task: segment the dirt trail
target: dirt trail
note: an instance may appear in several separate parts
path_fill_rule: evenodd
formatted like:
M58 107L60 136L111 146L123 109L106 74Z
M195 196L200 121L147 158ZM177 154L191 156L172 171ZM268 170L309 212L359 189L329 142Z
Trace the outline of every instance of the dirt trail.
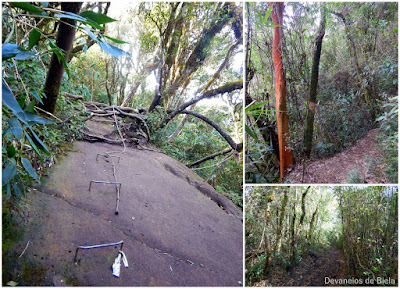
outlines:
M24 227L24 233L13 249L3 253L3 285L10 281L16 281L19 285L92 286L240 286L242 279L242 213L229 200L215 192L213 188L182 164L161 153L150 150L128 148L122 153L123 147L104 143L77 142L70 153L53 168L41 187L28 194L29 221ZM124 240L123 251L127 256L129 268L122 266L120 278L114 277L110 268L120 249L112 247L78 251L78 265L73 263L76 247L117 242ZM122 183L119 210L119 214L115 215L116 201L115 185L93 184L90 192L88 188L90 180L114 181L111 159L97 154L117 150L120 161L113 157L117 180ZM101 129L92 123L92 133ZM104 126L105 134L113 127Z
M330 248L329 250L320 255L314 254L309 255L297 266L293 269L283 286L324 286L331 285L328 280L336 279L336 280L345 278L345 263L342 254L338 249Z
M389 183L388 179L383 174L385 164L379 164L383 156L383 150L379 146L377 140L377 136L382 133L377 129L372 129L362 138L358 140L356 144L342 152L330 158L313 160L307 162L303 180L303 164L298 164L284 179L290 183L305 183L349 183L351 176L363 183Z
M293 268L289 268L285 271L279 270L275 270L270 273L267 280L262 281L255 286L294 286L298 287L311 286L331 286L334 281L332 281L345 278L345 262L341 252L333 247L324 252L317 254L309 254L303 257L302 261L298 265Z

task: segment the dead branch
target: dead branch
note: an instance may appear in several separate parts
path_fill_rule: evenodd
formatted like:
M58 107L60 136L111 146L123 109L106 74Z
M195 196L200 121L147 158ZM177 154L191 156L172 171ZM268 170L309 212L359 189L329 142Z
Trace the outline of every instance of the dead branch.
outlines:
M226 154L232 151L232 148L228 148L228 149L221 151L205 157L199 160L192 163L185 165L190 168L194 166L198 165L208 160L214 159L215 157Z
M220 94L229 93L235 90L242 89L243 87L243 80L241 79L236 81L235 81L222 86L215 89L212 89L205 92L197 97L193 98L193 99L186 102L182 105L173 111L169 113L169 119L168 121L191 105L198 102L203 99L210 98L214 97Z
M116 144L120 145L124 143L123 142L122 140L114 140L106 138L101 136L90 134L86 132L84 132L83 135L83 139L88 141L91 142L98 141L102 141L111 144Z
M243 143L238 144L224 131L223 131L221 127L213 121L202 115L196 112L192 111L188 111L184 110L184 111L179 112L185 114L189 114L198 118L202 120L210 125L220 133L220 134L228 143L233 149L239 152L241 152L243 148Z
M70 98L73 100L83 100L84 98L83 96L79 95L74 95L70 93L66 92L62 92L62 94L61 92L62 96Z
M85 102L86 108L86 110L90 112L93 116L106 117L117 115L120 115L134 119L136 119L140 121L146 129L147 139L148 141L150 138L150 130L147 124L143 118L138 114L129 112L137 111L132 108L123 107L115 106L108 106L104 104L100 103L90 102ZM93 108L90 107L95 107Z

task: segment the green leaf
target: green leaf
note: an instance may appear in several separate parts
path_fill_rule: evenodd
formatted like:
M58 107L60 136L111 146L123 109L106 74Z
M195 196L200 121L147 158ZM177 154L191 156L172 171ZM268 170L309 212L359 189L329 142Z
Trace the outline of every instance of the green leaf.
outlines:
M23 166L30 176L33 178L40 184L40 179L39 177L32 166L29 160L25 158L21 158L21 162Z
M86 31L86 32L89 36L90 37L97 42L101 41L100 40L89 28L84 27L83 30Z
M16 174L17 170L16 166L13 164L8 164L2 172L2 186L6 185L14 176Z
M80 12L80 16L84 17L87 19L89 19L99 24L104 24L112 22L115 22L116 20L111 18L106 15L99 13L91 11L85 11L81 13Z
M10 183L7 183L6 186L6 190L5 188L6 194L5 201L6 199L6 201L10 199L11 195L11 188Z
M15 57L15 59L20 60L27 60L37 55L36 54L35 52L22 52L18 53Z
M17 152L14 146L12 145L11 145L6 149L7 151L7 157L10 158L14 157L15 156Z
M42 104L43 104L42 98L40 96L37 91L33 90L31 90L30 93L31 94Z
M5 130L2 134L2 138L3 138L8 135L12 133L12 130L9 128Z
M18 174L14 177L14 181L11 184L13 188L16 195L21 195L25 196L25 189L22 181Z
M49 44L52 49L52 50L56 56L58 60L58 61L62 63L66 72L69 78L70 76L70 71L67 64L65 60L64 53L64 51L57 46L50 42Z
M22 109L16 100L13 94L7 84L3 81L2 84L2 103L12 111L14 115L21 112L23 113L23 111Z
M117 58L118 58L123 55L131 56L130 53L124 51L106 42L105 40L101 39L99 43L98 43L102 50L107 53Z
M117 39L104 35L103 35L104 37L116 43L121 44L129 44L129 42L124 41Z
M39 147L39 149L46 153L48 155L50 155L50 153L46 146L35 133L30 127L29 129L31 132L33 136L36 141L36 143Z
M25 130L24 133L28 141L40 159L43 161L43 159L36 145L29 135Z
M89 25L99 30L102 30L103 28L102 26L92 20L70 12L65 12L65 14L62 14L58 13L54 14L54 17L72 19L84 24Z
M47 16L47 14L42 10L41 9L26 2L10 2L12 5L13 6L29 12L31 12L35 14L38 14L43 16Z
M272 11L273 5L270 5L269 9L268 10L265 15L264 19L264 23L265 23L269 22L267 21L269 16Z
M17 181L15 181L11 183L11 185L14 190L14 192L16 196L24 195L24 191L25 191L23 186L20 180L18 183Z
M268 103L270 101L265 101L260 103L252 105L251 105L245 108L245 111L246 113L250 111L255 110L255 109L264 105Z
M66 12L64 13L58 13L54 14L54 17L59 18L65 18L75 20L81 22L87 22L87 19L79 15L75 14L71 12Z
M21 140L23 136L22 129L20 122L15 118L9 118L8 121L8 123L12 132L19 142Z
M35 99L33 99L25 108L24 110L25 112L34 113L35 101Z
M245 131L257 142L259 141L257 135L249 128L247 124L245 124Z
M23 50L21 47L14 43L6 43L2 48L2 59L3 61L14 57L19 53L23 51Z
M29 41L28 50L31 50L37 43L40 40L41 34L37 29L33 29L30 33L29 37Z
M2 101L5 106L9 108L16 117L21 121L27 125L29 121L30 122L42 124L47 124L54 123L52 122L54 121L45 119L31 113L23 111L20 105L19 105L11 91L5 82L3 80L2 87Z
M33 114L29 112L24 112L24 116L26 121L29 122L29 125L34 124L51 124L55 122L52 120L46 119Z

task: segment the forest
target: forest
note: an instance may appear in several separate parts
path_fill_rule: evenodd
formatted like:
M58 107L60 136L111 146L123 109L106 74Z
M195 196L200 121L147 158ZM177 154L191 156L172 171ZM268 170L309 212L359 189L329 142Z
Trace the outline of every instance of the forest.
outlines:
M368 286L398 285L398 188L390 186L361 186L287 186L249 187L245 190L246 212L245 232L246 270L246 286L332 286L349 285Z
M245 182L253 183L397 183L398 103L398 3L393 2L323 3L254 3L245 3L246 28L244 33L246 40L245 56L246 74L245 100L246 126L246 153Z
M243 65L242 8L240 4L226 3L162 3L144 2L118 8L116 3L104 2L69 3L45 2L32 3L4 2L2 6L2 44L3 104L2 108L3 206L18 211L30 182L40 182L40 178L57 162L75 140L85 140L120 144L123 140L128 146L143 145L159 149L185 164L206 180L220 193L230 198L237 206L242 207L242 109ZM120 131L114 139L91 135L85 127L88 120L113 121L115 116Z
M242 3L218 2L6 2L2 1L2 286L121 286L125 287L154 286L241 286L243 282L243 12Z

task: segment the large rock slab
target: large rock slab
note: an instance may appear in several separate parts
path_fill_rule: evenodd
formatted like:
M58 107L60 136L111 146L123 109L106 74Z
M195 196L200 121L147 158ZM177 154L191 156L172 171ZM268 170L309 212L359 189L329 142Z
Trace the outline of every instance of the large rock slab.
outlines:
M19 281L27 285L134 286L238 286L242 283L243 265L243 231L242 214L229 200L218 194L203 180L180 163L159 152L145 149L128 148L102 143L77 142L70 153L56 165L38 190L30 194L28 203L30 216L23 238L17 247L21 252L28 240L30 244L24 255L15 263L33 264L38 268L43 268L39 284L29 283L29 277ZM123 250L128 259L129 268L121 267L121 278L114 277L110 268L118 252L118 248L111 247L79 251L77 266L73 261L76 247L116 242L124 240ZM119 214L115 214L117 193L115 185L94 183L89 191L90 180L105 181L116 181L113 175L114 169L117 181L121 183ZM120 159L97 155L111 152ZM9 278L19 279L10 273Z

